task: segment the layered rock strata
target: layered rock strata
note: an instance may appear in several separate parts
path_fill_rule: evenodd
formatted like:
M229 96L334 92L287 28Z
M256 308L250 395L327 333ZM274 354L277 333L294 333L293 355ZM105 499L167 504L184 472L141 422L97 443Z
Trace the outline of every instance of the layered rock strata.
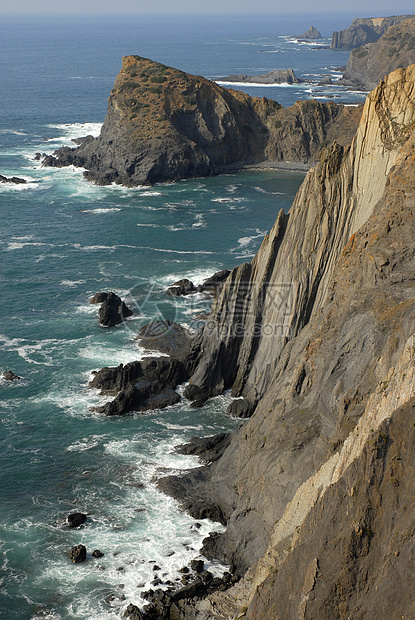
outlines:
M409 19L389 28L377 42L363 45L352 51L349 58L343 78L345 82L366 90L373 89L383 77L399 67L405 67L415 62L415 18Z
M287 83L289 84L302 83L304 80L298 78L292 69L281 70L275 69L264 74L254 75L238 74L220 78L216 81L221 82L247 83L268 84L280 84Z
M43 160L44 165L61 167L72 164L86 169L85 178L99 184L117 183L130 186L217 174L226 170L264 161L289 161L308 163L317 157L323 145L337 135L339 140L347 143L355 131L360 115L360 109L313 101L298 102L290 108L283 108L273 100L253 98L244 93L226 89L200 76L194 76L138 56L123 57L123 64L109 99L107 116L98 138L89 137L81 141L79 148L64 147Z
M415 317L415 280L413 267L415 252L415 65L391 73L368 97L357 134L349 147L332 146L324 152L317 167L308 173L288 216L281 215L253 261L234 270L224 285L194 352L200 359L190 383L212 395L228 387L258 404L252 418L233 435L222 456L211 465L161 483L164 489L183 499L190 490L198 506L204 500L217 507L227 524L227 531L206 541L204 552L236 564L240 572L249 571L238 585L198 603L184 618L234 618L242 609L250 619L380 617L386 609L388 617L411 617L414 601L408 579L415 567L412 538L415 526L413 475L415 348L413 329ZM238 334L230 329L237 323Z

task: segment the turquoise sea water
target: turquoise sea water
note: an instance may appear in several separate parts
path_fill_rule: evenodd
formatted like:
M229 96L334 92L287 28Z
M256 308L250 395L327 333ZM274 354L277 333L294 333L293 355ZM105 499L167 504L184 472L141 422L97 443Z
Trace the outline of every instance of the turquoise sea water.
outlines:
M0 382L0 617L10 619L118 619L129 602L140 603L140 591L154 579L153 562L160 566L159 577L176 580L179 569L197 555L204 535L218 526L207 521L198 528L193 519L179 511L174 501L158 493L152 481L157 472L196 466L197 459L174 455L174 447L195 435L206 435L232 429L240 423L225 414L230 395L219 396L201 410L190 410L185 401L163 411L109 420L89 410L104 399L86 386L93 370L137 359L143 354L134 339L140 326L159 316L180 321L194 330L208 302L201 296L175 300L165 295L165 287L184 276L198 283L217 270L251 259L281 209L288 210L303 176L295 172L250 171L147 188L98 187L85 182L79 169L42 169L34 160L35 152L50 152L74 138L99 131L105 115L107 97L125 54L135 53L213 78L239 72L261 73L274 68L293 68L299 76L337 75L336 68L347 61L347 54L298 43L292 36L315 22L258 18L149 18L63 19L6 18L0 26L0 174L27 178L27 185L0 184L0 371L11 369L23 378L19 383ZM97 308L87 302L96 291L115 290L136 312L124 325L110 330L98 326ZM252 94L275 98L285 105L312 95L356 102L364 96L334 87L311 86L246 89ZM83 565L72 565L65 553L72 545L85 543L90 559ZM64 523L68 514L77 511L89 513L88 525L79 530L69 530ZM351 22L348 15L341 24L335 20L315 24L327 36ZM98 561L90 556L97 547L106 555Z

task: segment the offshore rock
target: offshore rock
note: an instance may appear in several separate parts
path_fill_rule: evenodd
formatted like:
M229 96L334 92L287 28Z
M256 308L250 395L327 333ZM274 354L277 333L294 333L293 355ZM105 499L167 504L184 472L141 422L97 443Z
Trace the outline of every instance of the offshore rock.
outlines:
M85 561L86 559L86 548L84 545L80 544L81 545L73 546L71 549L68 553L69 556L73 563L80 563Z
M131 186L209 175L264 161L284 161L308 163L318 156L324 142L333 140L336 134L340 142L348 143L355 131L361 113L361 109L314 101L298 102L289 108L283 108L273 100L253 98L244 93L224 88L200 76L194 76L138 56L123 57L123 65L109 98L107 115L99 137L82 142L78 148L63 147L43 161L43 165L63 166L72 165L86 168L85 177L98 184L116 183Z
M318 166L309 172L288 215L280 215L252 263L233 270L214 304L211 316L222 327L239 320L240 334L225 330L215 339L205 330L200 342L202 354L191 381L202 390L218 391L228 387L259 402L253 415L233 436L221 459L168 482L179 498L191 493L198 503L210 502L222 510L228 528L224 534L214 534L204 546L223 561L235 563L240 574L248 570L247 576L226 595L212 595L202 608L212 620L237 616L243 604L247 606L249 619L267 618L268 609L276 609L272 618L382 617L384 604L387 616L411 614L412 592L406 579L415 567L411 536L415 525L412 474L402 479L403 472L413 470L413 395L415 391L415 348L413 329L415 318L413 257L415 253L415 65L393 72L368 96L356 137L347 149L334 145L323 153ZM280 324L280 333L263 328Z
M369 90L375 88L380 79L399 67L405 67L415 62L415 18L403 21L395 26L389 28L385 34L375 43L367 44L355 49L351 53L342 79L359 88Z
M105 327L112 327L121 323L128 317L133 315L133 312L129 309L121 298L113 292L108 293L99 293L92 298L90 303L101 303L99 300L103 300L99 311L99 323Z
M285 84L283 83L292 84L301 83L305 81L297 77L292 69L280 70L275 69L264 74L254 75L238 74L216 79L219 82L251 83L268 84Z
M75 528L79 527L86 522L87 518L86 514L80 513L73 513L67 516L68 523L68 527Z
M376 42L389 28L407 19L414 17L414 15L404 15L400 16L395 16L375 18L360 18L353 20L352 25L342 31L333 33L332 39L330 47L336 49L352 49L368 43Z
M22 184L26 184L27 182L26 180L18 177L12 176L14 177L8 177L1 175L0 176L0 183L5 183Z
M13 372L10 370L9 370L2 373L2 377L5 381L9 381L13 382L17 381L21 379L21 377L17 375Z
M297 36L296 38L300 40L312 40L321 39L322 37L321 33L314 26L310 26L310 27L307 32Z

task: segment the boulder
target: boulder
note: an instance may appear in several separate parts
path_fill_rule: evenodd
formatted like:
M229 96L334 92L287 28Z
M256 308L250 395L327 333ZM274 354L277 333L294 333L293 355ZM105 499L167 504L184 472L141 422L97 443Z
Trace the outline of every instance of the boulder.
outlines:
M197 573L202 573L204 568L204 561L202 560L195 559L193 560L192 560L190 565L192 570Z
M21 379L21 377L17 375L10 370L3 372L2 377L4 380L9 381L17 381Z
M87 518L85 514L78 512L77 513L73 513L69 515L67 519L68 521L68 526L72 528L76 528L86 522Z
M104 553L97 549L92 552L92 556L95 558L100 558L104 556Z
M8 177L1 175L0 176L0 182L5 183L24 184L28 183L27 182L26 180L18 177Z
M183 279L176 282L170 287L167 289L166 293L171 296L184 296L192 293L196 290L194 286L193 282L187 279Z
M124 612L123 617L125 618L129 618L129 620L144 620L144 616L145 617L141 611L137 606L133 604L129 604L125 611Z
M120 297L113 292L107 293L107 295L99 311L99 323L105 327L111 327L116 325L122 323L124 319L132 315L133 313L120 298Z
M86 559L86 548L84 545L80 544L81 545L73 546L71 549L68 553L69 556L73 563L80 563L85 561Z
M201 285L197 287L197 292L207 292L216 293L218 287L227 279L231 272L227 269L224 269L217 272L205 280Z
M132 411L142 411L163 408L175 404L180 400L180 396L173 389L188 378L188 374L182 362L174 358L162 357L158 358L150 357L141 361L137 361L111 368L105 367L96 374L89 385L100 390L104 394L116 394L115 399L101 407L93 409L108 416L123 415Z

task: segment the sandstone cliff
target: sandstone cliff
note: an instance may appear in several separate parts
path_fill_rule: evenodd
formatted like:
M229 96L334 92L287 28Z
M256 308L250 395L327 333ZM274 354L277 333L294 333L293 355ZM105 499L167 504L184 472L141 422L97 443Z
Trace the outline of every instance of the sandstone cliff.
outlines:
M415 219L415 65L391 73L368 97L357 133L350 147L332 146L323 153L318 166L308 173L288 216L281 215L253 261L232 271L192 352L197 361L191 383L212 395L228 387L257 404L253 417L234 435L222 458L208 466L161 484L177 496L188 500L189 490L195 502L206 500L217 506L227 524L226 534L213 536L205 545L205 551L237 565L241 573L249 569L242 582L226 593L219 593L183 611L184 617L203 619L245 617L257 620L287 618L412 618L414 601L410 582L415 565L412 537L415 529L414 496L414 441L415 345L413 333L415 314Z
M389 28L409 18L414 17L414 15L405 15L401 16L394 16L375 18L358 18L353 21L351 26L344 30L334 32L332 38L330 47L336 49L352 49L368 43L376 42Z
M415 62L415 18L409 19L389 28L377 42L365 44L352 51L342 79L360 88L369 90L375 87L379 80L392 71L400 67L405 67Z
M138 56L128 56L123 59L123 65L109 98L107 115L99 137L84 139L76 150L66 147L45 158L44 165L55 166L75 165L86 168L85 177L99 184L118 183L129 186L217 174L227 169L268 160L286 160L307 163L317 157L325 141L330 141L335 134L346 143L352 138L360 116L360 108L350 108L332 103L325 104L314 101L298 102L290 108L283 108L273 100L253 98L241 92L226 89L200 76L194 76Z

